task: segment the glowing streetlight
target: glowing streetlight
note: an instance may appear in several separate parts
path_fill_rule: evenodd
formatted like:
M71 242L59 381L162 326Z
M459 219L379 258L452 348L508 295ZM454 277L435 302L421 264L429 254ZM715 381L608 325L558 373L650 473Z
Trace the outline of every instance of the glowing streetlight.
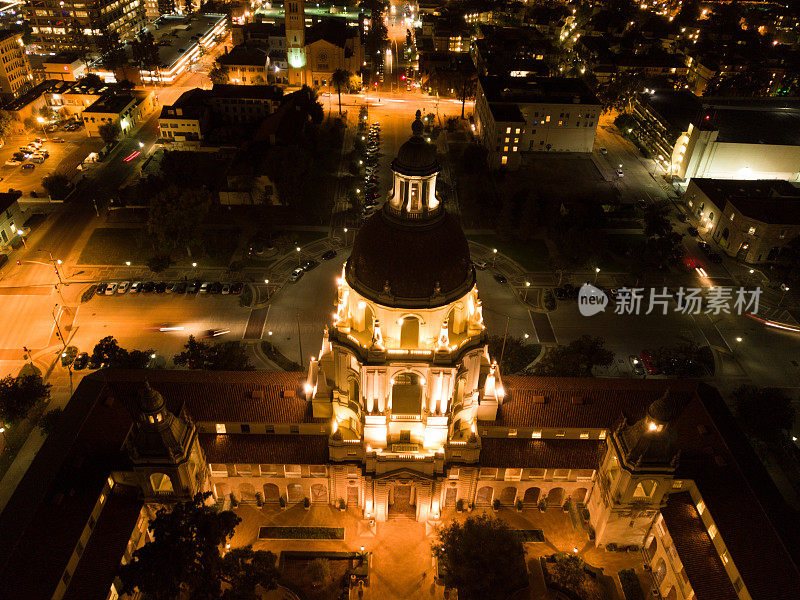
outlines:
M786 295L790 288L785 284L782 283L780 287L783 291L783 295L782 295L779 303L778 306L779 307L781 306L786 296Z
M596 284L597 280L597 277L600 271L600 269L601 268L597 267L595 269L595 276L594 281Z
M125 262L126 266L130 266L131 265L131 261L127 261Z
M493 248L493 254L492 269L493 267L494 269L498 251L497 248Z
M524 301L527 302L527 294L531 284L529 281L525 281L525 290Z
M195 268L197 267L197 262L192 262L192 267Z
M300 266L301 251L301 247L297 245L296 249L298 261L298 266Z

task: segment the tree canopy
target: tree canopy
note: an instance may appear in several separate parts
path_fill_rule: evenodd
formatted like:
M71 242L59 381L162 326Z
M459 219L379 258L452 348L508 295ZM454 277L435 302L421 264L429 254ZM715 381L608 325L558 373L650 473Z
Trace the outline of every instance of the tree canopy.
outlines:
M185 248L191 257L191 246L201 242L202 223L210 210L213 202L212 194L206 189L179 188L173 185L154 196L151 200L149 209L148 230L156 239L160 250L167 249Z
M468 517L463 523L453 522L439 531L433 550L443 571L445 587L457 588L460 600L504 600L527 584L524 550L519 536L501 520L487 515Z
M499 336L492 336L488 339L489 353L493 360L497 360L500 368L501 374L513 374L523 372L532 361L538 356L541 351L541 347L537 344L529 344L520 338L508 336L503 345L503 337Z
M242 520L231 511L220 511L206 503L212 492L195 495L191 501L177 503L171 510L160 508L148 527L153 539L134 552L133 560L120 568L119 576L122 582L122 592L131 594L137 590L150 600L173 600L178 597L190 600L255 600L261 597L256 588L274 589L279 574L275 565L276 557L272 552L255 551L249 546L237 548L223 554L222 548L233 537L235 528Z
M92 362L113 368L132 369L142 369L147 367L154 351L152 349L144 350L137 350L129 351L124 348L120 347L116 339L112 336L107 336L99 341L94 348L91 358Z
M121 129L118 123L114 122L107 122L99 126L98 131L101 137L106 144L112 144L116 142L121 132Z
M681 378L702 376L705 372L701 350L698 345L690 341L682 341L672 346L663 346L655 350L652 354L655 363L664 375Z
M36 373L16 377L10 376L0 379L0 420L6 424L14 424L26 417L30 409L49 398L51 385L44 382L40 374Z
M749 385L743 385L733 391L732 398L735 409L744 428L752 435L766 442L778 442L785 441L788 432L793 426L796 414L790 398L781 389L769 387L760 388Z
M178 366L184 366L190 369L207 370L230 370L235 371L254 370L242 346L236 342L225 342L214 344L210 344L197 340L194 336L190 336L185 346L185 350L173 357L174 364Z
M533 368L533 374L540 376L580 377L591 377L593 368L599 366L608 366L612 364L615 353L605 348L603 338L584 335L565 346L561 345L548 349L545 355Z

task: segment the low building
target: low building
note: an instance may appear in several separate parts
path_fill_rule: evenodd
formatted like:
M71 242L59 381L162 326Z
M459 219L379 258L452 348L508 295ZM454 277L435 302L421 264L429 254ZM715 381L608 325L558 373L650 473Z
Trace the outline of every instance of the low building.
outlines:
M549 71L546 61L550 59L553 51L552 46L535 27L499 27L481 24L478 28L478 37L472 42L470 53L479 75L498 75L509 74L513 76L547 75Z
M209 108L203 100L206 92L198 87L183 93L176 102L171 105L162 107L159 117L159 140L167 142L174 142L179 145L187 143L191 146L197 146L202 142L204 133L209 117Z
M116 93L119 89L116 84L102 84L98 86L90 85L79 81L75 82L64 81L55 83L47 93L48 104L53 110L57 111L60 117L65 118L81 114L87 108L105 96Z
M692 178L683 196L688 208L701 222L701 230L709 234L725 253L747 263L756 264L775 260L783 247L800 237L800 188L787 182L770 180L721 180Z
M20 204L19 200L21 193L15 192L5 192L0 194L0 250L9 247L18 237L25 221L29 216L23 209Z
M202 54L211 50L228 34L227 15L210 13L194 14L189 18L173 15L165 15L158 19L154 26L154 34L158 47L160 62L159 67L140 70L141 81L146 84L150 83L171 84L199 60Z
M34 87L33 75L30 64L27 58L22 37L24 32L18 31L0 30L0 96L6 100L17 98Z
M40 83L19 97L5 103L1 108L12 117L11 132L18 134L24 134L26 121L30 123L31 119L35 119L39 114L40 110L48 105L48 98L50 90L60 82L49 80Z
M140 92L121 92L105 95L85 109L81 114L82 119L84 123L87 136L92 137L101 137L100 129L104 124L113 123L119 125L122 135L128 134L143 118L151 113L155 107L154 92L142 91Z
M87 74L87 66L80 56L74 53L65 52L45 59L42 63L42 74L45 79L52 79L66 81L75 81L81 78Z
M491 167L515 169L520 166L523 154L534 152L579 152L588 153L592 151L601 107L597 98L580 79L535 77L480 76L475 103L475 131L482 144L487 148Z
M343 19L327 19L305 29L305 50L304 81L310 86L317 88L330 86L333 73L340 69L355 74L361 71L362 65L365 58L363 45L357 27L350 27Z
M223 72L227 75L229 83L247 85L263 85L267 83L269 66L269 59L266 51L260 48L252 48L242 45L234 47L231 51L220 56L217 61Z

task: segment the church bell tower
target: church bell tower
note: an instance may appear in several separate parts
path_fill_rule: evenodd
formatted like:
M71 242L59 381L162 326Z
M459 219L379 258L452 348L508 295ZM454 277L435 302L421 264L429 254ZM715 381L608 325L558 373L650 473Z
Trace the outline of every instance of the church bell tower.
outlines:
M306 61L305 38L304 32L305 26L304 0L285 0L285 28L287 44L288 80L290 85L302 86L307 83L305 75L306 71Z

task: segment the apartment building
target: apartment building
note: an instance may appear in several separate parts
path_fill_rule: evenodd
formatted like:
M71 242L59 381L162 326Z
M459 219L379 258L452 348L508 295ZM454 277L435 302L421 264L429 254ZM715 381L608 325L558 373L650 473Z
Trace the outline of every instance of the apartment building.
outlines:
M0 30L0 95L5 100L15 99L34 87L32 70L26 55L22 38L23 32L17 31Z
M479 76L475 107L475 133L488 151L490 166L496 168L518 169L525 153L540 152L592 152L601 107L597 98L580 79L560 78L492 76Z

